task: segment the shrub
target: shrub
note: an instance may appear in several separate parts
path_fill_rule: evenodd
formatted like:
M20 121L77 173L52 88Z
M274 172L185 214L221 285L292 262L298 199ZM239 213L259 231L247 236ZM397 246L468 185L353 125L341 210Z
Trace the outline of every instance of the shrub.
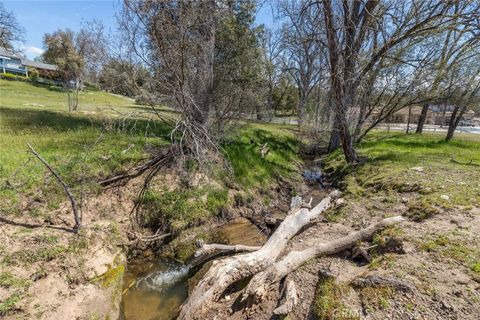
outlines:
M12 74L8 73L2 73L1 75L0 73L0 78L7 80L15 80L16 76Z
M4 73L0 74L0 78L3 79L13 81L28 81L28 78L24 76L12 74L10 73Z
M36 82L38 80L39 76L39 71L35 68L29 68L29 77L31 81Z

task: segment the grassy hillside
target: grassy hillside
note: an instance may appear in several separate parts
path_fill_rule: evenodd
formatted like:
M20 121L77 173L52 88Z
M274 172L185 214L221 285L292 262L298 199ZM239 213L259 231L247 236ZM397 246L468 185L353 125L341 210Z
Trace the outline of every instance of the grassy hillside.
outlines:
M21 215L22 198L31 193L43 182L45 169L26 153L26 146L28 142L49 161L71 185L77 184L79 177L86 181L96 181L113 173L118 172L148 157L144 148L146 144L154 145L168 143L168 133L170 128L161 123L130 116L128 106L129 100L102 92L82 92L79 109L87 112L66 113L66 95L55 88L33 85L29 83L0 80L1 91L0 110L0 175L4 181L9 180L16 181L21 186L14 188L0 188L0 209L2 214L16 212ZM236 182L243 187L265 187L278 177L288 175L295 170L296 141L289 126L259 125L254 124L245 126L229 138L222 147L225 155L231 162ZM63 192L55 181L49 181L42 189L46 206L57 206L64 198ZM258 147L267 142L271 151L265 159L260 156ZM219 174L220 181L228 178ZM110 108L116 109L117 113L112 114Z
M21 108L30 108L43 110L60 111L68 111L67 98L66 94L61 87L52 86L48 86L40 84L33 84L29 82L11 81L0 79L0 107ZM121 110L125 110L125 108L134 105L134 100L100 91L87 91L80 92L79 99L79 112L94 111L101 109L112 108Z

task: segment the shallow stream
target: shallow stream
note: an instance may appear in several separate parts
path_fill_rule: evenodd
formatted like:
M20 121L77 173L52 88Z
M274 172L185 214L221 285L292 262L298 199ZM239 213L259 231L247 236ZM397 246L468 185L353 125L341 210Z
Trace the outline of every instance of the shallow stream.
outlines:
M175 261L162 259L147 259L141 257L128 262L124 276L124 283L122 301L121 320L167 320L174 319L178 312L180 305L187 299L188 289L188 267ZM260 245L266 240L265 235L254 225L246 219L240 219L224 225L213 230L216 242L229 244Z
M141 257L128 262L125 273L122 299L121 320L168 320L173 319L177 316L179 308L188 296L188 275L189 267L174 261L158 259L147 259ZM245 219L239 219L212 230L214 243L238 244L254 246L263 244L266 240L266 236L253 224ZM318 204L326 195L323 178L318 168L313 161L307 163L303 176L308 185L302 197L307 201L312 197L312 206Z

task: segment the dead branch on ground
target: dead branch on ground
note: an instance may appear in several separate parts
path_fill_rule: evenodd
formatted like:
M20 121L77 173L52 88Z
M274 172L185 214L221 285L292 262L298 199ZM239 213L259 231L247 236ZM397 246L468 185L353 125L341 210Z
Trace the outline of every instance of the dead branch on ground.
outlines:
M455 163L463 165L480 166L480 164L474 163L472 158L469 162L465 162L459 161L455 159L453 154L452 153L450 161L454 163Z
M403 217L399 216L384 219L364 229L352 232L346 236L326 242L319 240L313 245L301 251L291 251L283 254L287 244L302 228L310 224L312 220L317 218L334 203L333 199L338 196L338 192L333 192L312 209L305 208L304 202L298 197L292 199L292 207L289 214L263 246L257 250L251 247L247 248L253 252L242 254L213 261L212 265L203 278L193 290L188 299L182 306L179 319L203 319L208 311L214 308L227 288L239 281L254 276L243 291L242 298L244 302L248 297L251 303L257 303L261 301L277 286L273 286L285 278L283 300L279 307L275 309L275 314L285 314L291 311L297 302L297 297L295 285L287 276L299 268L309 260L321 256L334 254L354 246L360 241L369 239L377 232L391 225L404 221ZM235 246L209 245L201 244L201 248L207 248L207 253L225 249L224 253L237 253ZM200 257L205 256L200 250Z
M81 219L82 221L81 213L81 209L73 194L68 186L61 177L45 159L29 144L27 142L27 145L34 156L39 159L57 180L63 188L66 194L70 201L73 213L75 224L72 230L76 233L78 232L81 226Z

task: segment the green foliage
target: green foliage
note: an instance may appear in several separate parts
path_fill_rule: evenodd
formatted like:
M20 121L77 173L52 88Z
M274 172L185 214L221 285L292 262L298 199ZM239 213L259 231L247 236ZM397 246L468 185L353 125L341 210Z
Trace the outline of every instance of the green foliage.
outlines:
M480 273L480 262L476 262L470 265L472 266L470 267L472 271L476 273Z
M141 88L146 84L150 77L148 70L143 66L134 64L130 62L117 59L112 59L105 65L104 65L99 77L99 81L101 88L110 92L130 97L135 97L141 93Z
M439 213L439 210L434 206L426 199L422 199L420 200L416 200L409 204L408 206L408 210L406 214L409 218L415 221L422 221L431 217Z
M31 283L30 280L14 276L11 272L7 271L5 272L0 272L0 287L7 288L24 288L28 287Z
M2 262L8 265L29 265L39 261L48 262L59 257L64 254L67 250L67 248L62 246L44 246L37 249L26 249L18 251L5 255Z
M145 226L155 230L161 227L174 231L179 231L189 226L196 225L209 218L218 215L220 209L228 205L229 198L226 190L203 187L183 190L179 189L173 190L169 190L165 189L159 193L152 190L147 191L141 200L142 221Z
M381 310L386 309L390 307L390 302L394 297L394 290L391 288L382 286L374 287L368 286L360 289L360 294L362 301L367 309L368 311L377 310Z
M4 316L13 311L16 310L16 304L20 301L22 297L20 293L14 293L4 300L0 302L0 316Z
M419 242L419 247L420 249L430 253L435 257L440 257L452 259L468 268L473 272L476 273L480 272L480 251L477 247L466 241L460 235L459 237L452 234L438 234L440 235L433 236Z
M0 79L2 79L12 81L23 81L25 82L29 80L27 77L21 75L17 75L9 73L0 73Z
M402 197L409 196L413 194L421 194L416 200L409 201L409 215L414 219L420 220L436 214L441 207L449 207L453 205L471 205L480 204L480 190L476 184L480 178L480 171L474 166L459 165L450 161L452 153L460 161L480 163L480 136L464 134L457 136L457 140L449 143L443 143L443 134L408 135L400 133L388 133L380 131L370 133L358 147L359 152L366 158L364 162L354 167L345 163L339 150L325 157L325 172L340 180L339 185L350 198L361 199L364 204L372 200L372 206L379 206L378 202L372 198L391 198L394 194L396 200L390 204L390 208L399 203ZM441 195L449 195L450 201L441 201ZM412 170L413 167L422 167L423 171Z
M58 30L50 34L45 34L44 39L44 45L46 49L43 54L43 58L47 63L51 63L57 65L65 80L75 80L79 78L83 70L85 63L84 58L77 49L75 44L76 36L72 30L67 29L63 30Z
M34 82L38 80L39 76L39 71L35 68L33 68L29 67L28 69L28 73L30 80Z

